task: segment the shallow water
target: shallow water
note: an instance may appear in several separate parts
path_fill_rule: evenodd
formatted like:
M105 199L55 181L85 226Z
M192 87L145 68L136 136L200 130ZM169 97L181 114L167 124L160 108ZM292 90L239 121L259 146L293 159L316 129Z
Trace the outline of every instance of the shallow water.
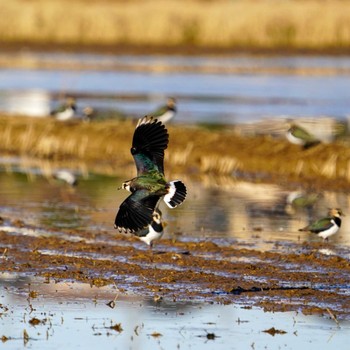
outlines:
M195 348L214 349L292 349L299 348L318 349L326 347L330 349L344 348L350 329L349 322L340 322L339 327L333 320L314 316L305 316L296 312L278 313L263 312L260 308L248 308L237 305L204 304L200 303L159 301L145 299L126 293L120 293L113 287L98 288L78 283L49 283L45 280L18 275L0 274L0 335L5 349L16 349L24 347L28 349L87 348L97 347L131 349L191 349ZM263 332L272 328L286 333L273 335ZM111 308L105 304L115 300L115 307ZM24 329L28 335L24 339Z
M80 65L80 69L73 70L55 69L0 69L0 110L35 115L47 115L52 108L57 105L59 97L70 94L78 97L78 105L80 112L87 105L97 108L117 110L129 116L139 117L151 112L157 107L165 102L167 96L175 96L178 100L178 113L175 122L188 123L205 122L230 124L260 120L264 118L286 116L293 118L327 116L338 119L345 119L350 109L350 75L343 72L350 68L350 59L346 57L263 57L211 57L125 56L37 54L37 59L59 62L72 62ZM241 73L235 72L212 73L207 71L193 71L199 67L205 67L221 69L239 69L248 70ZM301 75L293 74L293 70L304 69L319 69L321 74ZM291 73L274 74L264 70L272 67L276 69L291 69ZM160 65L171 67L171 71L153 71L148 68ZM321 73L325 68L335 70L331 75ZM83 68L87 63L96 65L95 69ZM187 71L183 72L175 67L187 67ZM131 68L140 65L144 67L136 71Z
M262 249L270 249L277 243L285 242L320 241L321 239L314 235L297 230L312 220L325 216L329 207L341 207L346 214L350 212L350 199L348 194L325 191L321 193L309 193L297 190L292 191L277 185L252 183L224 177L218 185L211 179L203 184L189 179L183 179L188 187L188 196L185 202L175 210L171 210L162 204L163 217L167 224L165 237L183 240L203 239L232 241L238 240ZM115 215L120 204L128 195L127 191L117 189L125 179L124 177L113 177L84 173L76 169L78 185L74 187L45 175L45 167L21 162L15 158L3 158L3 164L0 168L0 207L1 215L13 219L25 218L27 223L49 229L67 230L73 229L98 233L102 230L112 236L119 235L113 227ZM343 220L341 230L330 241L335 244L350 247L350 237L347 233L350 225L350 217L346 216ZM303 195L304 199L309 201L306 206L290 201L296 194Z

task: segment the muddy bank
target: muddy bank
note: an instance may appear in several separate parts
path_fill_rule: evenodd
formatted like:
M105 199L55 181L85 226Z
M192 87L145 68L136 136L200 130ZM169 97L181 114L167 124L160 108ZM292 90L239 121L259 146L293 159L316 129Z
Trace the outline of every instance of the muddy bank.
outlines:
M311 189L348 190L350 186L350 150L347 144L338 142L327 144L321 144L305 151L298 146L289 144L283 136L275 137L267 134L259 136L242 136L234 128L169 125L170 142L165 157L166 173L202 178L210 178L213 185L230 182L233 178L246 178L253 181L267 181L289 186L305 186ZM48 118L7 117L0 115L0 152L4 154L33 157L39 159L70 162L83 161L91 171L112 174L127 172L134 175L134 164L130 152L130 147L136 121L132 120L115 120L85 123L79 122L61 123Z
M172 55L195 56L218 56L249 55L292 56L296 55L300 56L317 56L321 55L330 56L348 56L350 51L349 47L331 47L317 48L311 47L307 48L287 47L254 47L247 45L225 47L209 46L195 46L188 44L183 44L175 46L159 45L135 45L122 43L117 45L113 44L111 45L98 43L92 44L86 44L78 43L74 44L64 43L31 43L18 41L16 42L0 42L0 48L3 53L48 52L55 53L59 52L74 53L89 53L123 55Z
M116 233L104 232L93 234L87 231L59 231L51 230L41 234L42 228L30 226L19 220L12 221L3 216L0 227L1 257L0 271L45 277L49 281L81 281L99 287L107 285L115 285L120 293L129 292L151 297L158 302L182 300L202 301L212 303L239 303L250 307L254 305L263 307L266 311L279 311L298 310L306 314L320 314L328 317L332 315L340 319L350 319L349 281L350 263L348 259L339 256L342 248L320 243L279 244L271 251L263 252L236 241L216 243L209 241L178 241L164 239L151 251L142 243L131 237Z

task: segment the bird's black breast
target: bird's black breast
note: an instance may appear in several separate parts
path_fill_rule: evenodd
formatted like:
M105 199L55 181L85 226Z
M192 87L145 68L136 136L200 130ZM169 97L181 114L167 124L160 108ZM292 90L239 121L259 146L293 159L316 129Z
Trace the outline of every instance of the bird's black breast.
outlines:
M340 227L341 227L341 218L337 217L334 217L333 219L337 226Z
M154 230L159 233L163 231L163 227L162 223L158 223L154 221L153 221L151 225Z

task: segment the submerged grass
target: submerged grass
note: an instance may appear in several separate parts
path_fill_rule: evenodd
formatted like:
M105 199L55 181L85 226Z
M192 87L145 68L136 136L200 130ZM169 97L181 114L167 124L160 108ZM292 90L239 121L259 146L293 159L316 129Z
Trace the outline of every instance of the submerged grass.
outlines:
M350 49L350 2L338 0L326 1L313 0L293 1L267 0L207 1L193 0L189 1L179 0L138 0L126 1L110 0L106 1L82 0L71 1L67 0L13 0L0 2L0 43L51 44L112 46L121 45L163 47L172 47L187 46L200 48L227 49L302 49L317 50Z
M209 130L198 127L170 126L168 128L170 135L170 142L165 159L167 172L196 176L200 179L210 178L214 185L216 180L223 177L230 178L249 175L258 181L269 180L286 183L290 182L305 183L315 187L326 187L334 189L350 188L350 148L340 143L322 144L308 150L304 150L281 139L264 136L244 137L237 134L233 129L219 130ZM0 116L0 153L27 156L56 161L77 162L86 162L89 169L110 174L119 174L127 171L133 174L135 170L130 151L131 142L136 122L130 120L122 121L118 120L87 123L63 123L47 118L12 117Z

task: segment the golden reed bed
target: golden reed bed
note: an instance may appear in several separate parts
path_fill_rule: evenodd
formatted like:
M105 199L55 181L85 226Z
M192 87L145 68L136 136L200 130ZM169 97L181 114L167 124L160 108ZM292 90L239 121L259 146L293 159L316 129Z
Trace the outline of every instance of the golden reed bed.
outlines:
M221 181L220 185L229 185L240 174L249 174L249 178L254 178L258 181L273 181L281 183L307 184L315 188L346 189L350 187L350 148L343 143L322 144L303 152L298 146L289 144L285 139L266 136L245 137L238 134L232 128L210 130L200 127L188 127L177 125L167 125L171 137L165 159L167 172L196 178L214 184ZM27 156L43 160L64 161L76 165L83 161L89 170L110 174L133 173L135 169L130 152L130 147L135 125L135 121L106 121L86 123L81 122L69 123L58 122L49 118L10 117L0 116L0 154Z
M282 0L238 0L234 1L222 0L215 1L175 0L131 0L127 1L109 0L100 1L94 0L12 0L0 2L0 41L1 45L25 43L36 45L44 44L59 45L109 47L114 48L125 45L157 48L172 48L187 47L217 50L261 49L266 50L300 50L329 51L336 50L346 52L350 47L350 2L338 0L327 1L315 0L286 1Z

